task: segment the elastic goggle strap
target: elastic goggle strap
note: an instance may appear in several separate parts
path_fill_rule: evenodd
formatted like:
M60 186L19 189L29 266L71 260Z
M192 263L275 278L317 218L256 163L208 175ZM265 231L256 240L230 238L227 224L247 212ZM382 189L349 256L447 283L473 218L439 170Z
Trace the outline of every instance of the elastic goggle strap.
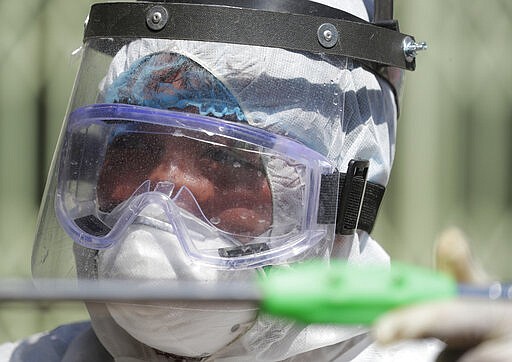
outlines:
M321 224L333 223L336 219L336 234L348 235L352 234L357 230L363 230L370 234L374 226L380 205L385 191L385 187L381 185L367 181L367 174L369 163L367 160L351 160L348 168L347 173L324 175L322 177L320 193L320 205L317 222Z

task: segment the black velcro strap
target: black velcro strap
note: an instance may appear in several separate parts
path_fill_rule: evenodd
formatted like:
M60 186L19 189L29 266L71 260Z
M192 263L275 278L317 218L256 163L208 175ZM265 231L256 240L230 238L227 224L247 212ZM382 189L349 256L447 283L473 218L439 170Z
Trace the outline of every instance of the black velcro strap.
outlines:
M369 233L372 231L376 220L379 208L385 192L385 187L381 185L367 181L366 186L366 190L364 196L358 223L357 229L363 230Z
M352 234L358 229L370 233L373 229L381 202L385 191L385 187L381 185L367 181L368 161L356 160L352 160L346 173L336 173L328 175L322 175L319 202L319 206L317 222L320 224L336 223L336 233L346 235Z
M332 174L326 174L322 175L320 188L319 201L319 207L317 217L317 224L330 224L334 223L336 219L338 199L338 189L340 181L340 176L339 172L336 172Z

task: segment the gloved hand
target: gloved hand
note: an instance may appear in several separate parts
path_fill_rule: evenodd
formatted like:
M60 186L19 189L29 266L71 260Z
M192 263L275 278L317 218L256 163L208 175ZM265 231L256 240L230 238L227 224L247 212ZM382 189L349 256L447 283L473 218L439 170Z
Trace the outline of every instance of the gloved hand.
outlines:
M434 337L446 343L446 348L438 357L437 361L483 362L512 361L512 301L498 301L464 298L459 298L452 301L430 302L396 310L387 314L380 319L372 329L378 344L389 344L401 340ZM488 282L488 278L476 264L471 256L470 250L463 234L458 229L450 229L443 233L436 244L436 262L438 269L452 274L459 282L476 284Z

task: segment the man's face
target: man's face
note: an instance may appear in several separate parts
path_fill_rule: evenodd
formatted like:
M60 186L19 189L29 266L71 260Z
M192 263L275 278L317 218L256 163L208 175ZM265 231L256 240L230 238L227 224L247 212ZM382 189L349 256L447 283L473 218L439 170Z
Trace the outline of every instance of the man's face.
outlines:
M248 152L237 147L236 141L212 137L206 142L193 139L193 134L187 135L181 134L177 136L153 126L117 135L109 144L104 163L100 173L97 191L99 205L102 211L108 212L127 199L148 179L153 190L158 182L172 182L175 186L175 193L185 185L192 193L207 219L219 229L232 233L249 236L257 236L268 230L272 222L272 200L270 187L261 158L258 154ZM179 205L185 209L192 210L194 205Z

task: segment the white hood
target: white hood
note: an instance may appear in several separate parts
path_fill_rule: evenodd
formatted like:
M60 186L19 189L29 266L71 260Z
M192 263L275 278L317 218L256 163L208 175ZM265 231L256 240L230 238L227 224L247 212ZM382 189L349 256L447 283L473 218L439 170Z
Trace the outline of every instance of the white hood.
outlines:
M385 186L388 181L394 156L397 113L393 92L387 83L348 58L307 54L279 49L232 44L144 39L139 39L122 48L115 57L107 75L100 86L100 93L134 62L142 57L156 52L167 51L183 54L200 64L226 85L239 103L250 125L288 136L325 155L341 172L345 172L349 161L354 158L369 159L369 180ZM253 326L232 343L221 349L205 360L226 361L280 361L289 359L295 361L325 360L327 355L337 360L351 360L371 343L364 327L305 326L259 314ZM170 359L137 341L116 324L103 304L88 304L97 336L117 361L157 361ZM389 258L379 245L366 233L362 232L349 237L338 237L332 257L346 259L355 263L375 262L388 264ZM318 2L346 11L367 20L369 16L362 0L323 0Z

